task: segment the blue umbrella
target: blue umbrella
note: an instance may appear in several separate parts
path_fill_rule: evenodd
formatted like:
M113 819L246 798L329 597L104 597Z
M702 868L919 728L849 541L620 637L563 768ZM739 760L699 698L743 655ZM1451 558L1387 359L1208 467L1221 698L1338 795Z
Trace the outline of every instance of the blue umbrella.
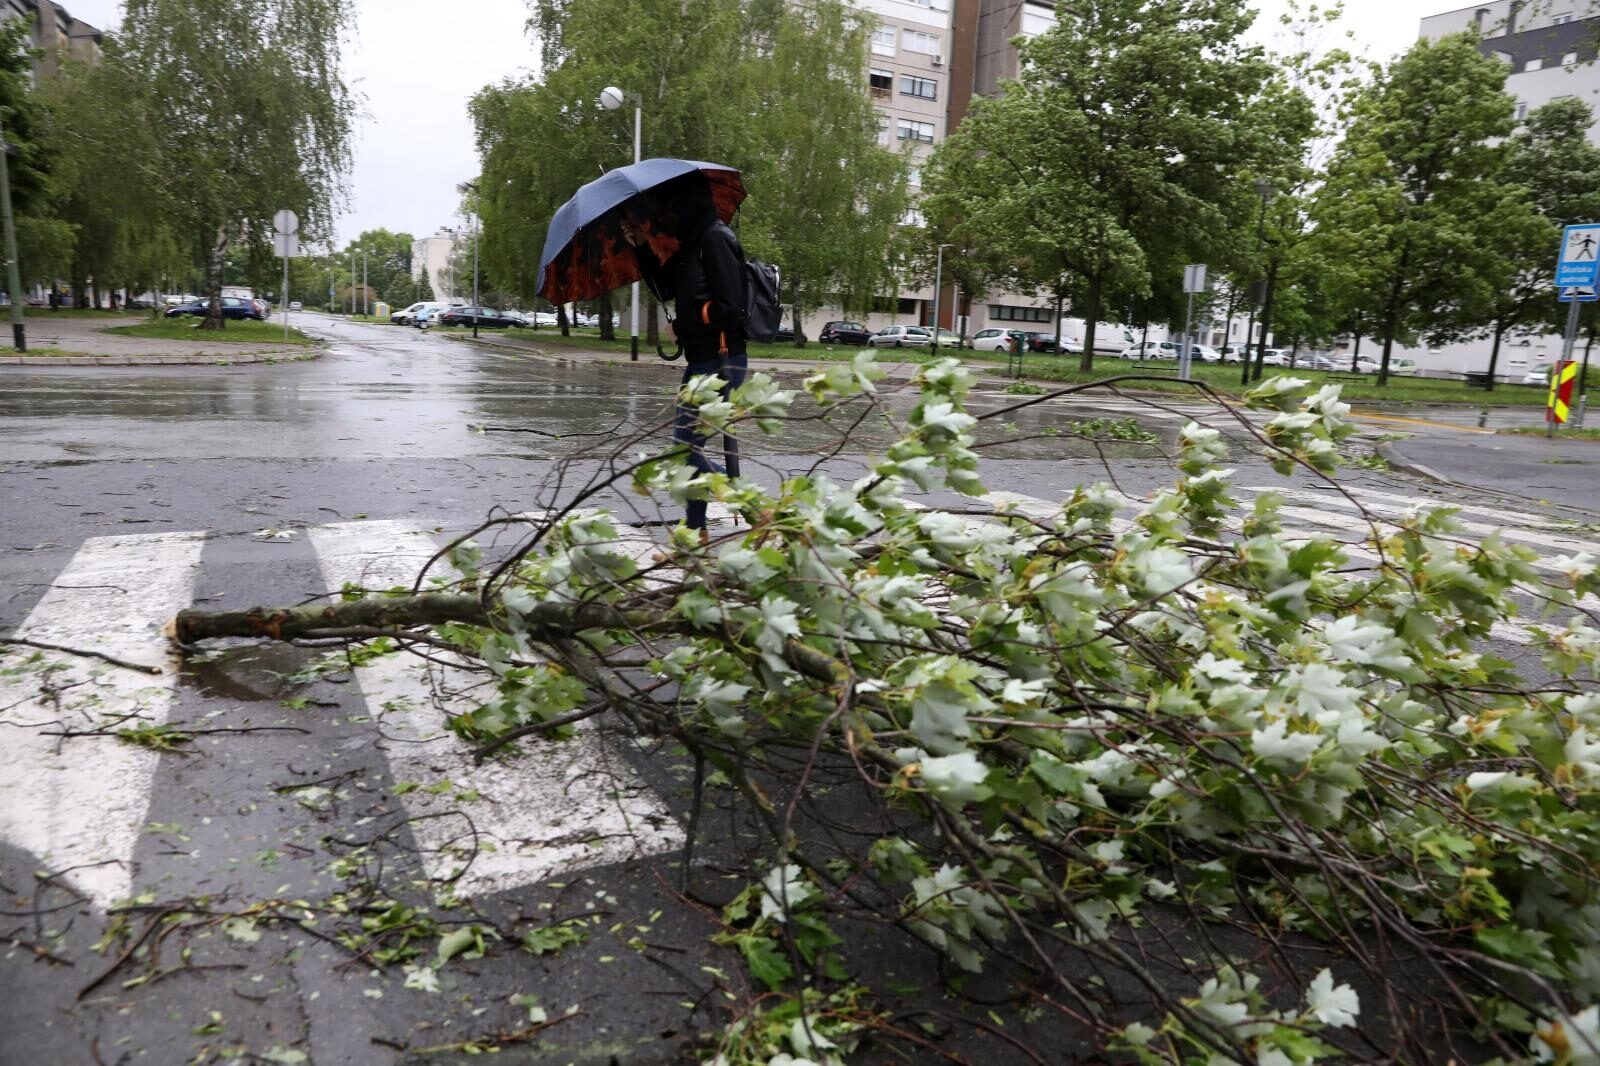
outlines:
M736 169L713 163L656 157L613 170L581 187L574 196L554 213L549 226L540 265L540 294L555 304L595 298L603 293L641 279L640 268L632 247L622 239L618 208L633 198L690 174L702 174L708 183L715 207L724 221L729 221L746 194Z

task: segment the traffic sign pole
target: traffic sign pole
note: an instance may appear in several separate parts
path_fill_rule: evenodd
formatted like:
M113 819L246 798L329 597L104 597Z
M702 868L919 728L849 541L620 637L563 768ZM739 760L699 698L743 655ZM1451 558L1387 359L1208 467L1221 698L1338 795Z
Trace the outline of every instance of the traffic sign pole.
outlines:
M1581 304L1572 301L1569 305L1568 316L1563 340L1562 359L1552 371L1550 397L1547 409L1547 437L1554 437L1556 424L1555 405L1563 370L1571 361L1575 342Z

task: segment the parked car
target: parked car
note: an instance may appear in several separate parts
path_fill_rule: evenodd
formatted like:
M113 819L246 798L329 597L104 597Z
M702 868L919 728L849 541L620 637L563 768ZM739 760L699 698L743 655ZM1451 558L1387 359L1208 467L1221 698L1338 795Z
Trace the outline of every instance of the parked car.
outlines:
M472 326L476 314L477 325L482 328L504 328L526 326L526 320L520 316L484 307L455 307L437 315L436 324L448 326Z
M1253 350L1243 345L1225 345L1218 349L1224 363L1240 363L1248 356L1253 356Z
M222 314L225 319L242 320L246 319L261 320L267 316L259 309L255 301L238 297L222 297ZM209 312L209 299L202 298L186 303L180 304L167 310L166 317L175 318L185 316L205 317Z
M928 329L918 326L891 325L882 329L868 338L867 345L875 348L888 347L899 348L907 346L931 346L932 336Z
M289 310L293 312L298 312L303 310L303 306L301 301L291 301L289 305Z
M1207 363L1223 363L1222 353L1209 345L1195 344L1191 346L1191 358Z
M979 331L974 335L971 346L974 350L983 351L1008 352L1015 350L1015 345L1019 340L1025 345L1027 341L1026 331L998 328L989 328Z
M1137 344L1125 349L1121 354L1121 358L1134 361L1161 359L1176 359L1180 349L1175 342L1168 342L1146 341L1141 344Z
M1057 336L1040 332L1028 331L1026 345L1027 351L1034 352L1056 353L1057 349Z
M554 327L559 325L559 318L554 312L536 312L526 317L528 325L546 327Z
M795 333L792 327L786 326L781 326L774 335L773 343L788 343L792 344L795 340ZM802 340L806 339L802 333Z
M852 321L829 321L824 324L819 335L819 342L825 344L864 345L869 343L872 332L863 325Z
M249 302L252 304L263 318L270 317L272 309L271 302L260 298L251 298Z
M1549 386L1551 365L1547 364L1532 369L1523 376L1522 383L1526 385Z
M1391 375L1406 376L1415 376L1420 372L1416 361L1408 358L1392 358L1389 371Z
M936 331L938 345L942 348L948 347L954 349L965 347L966 343L964 339L954 331L940 327Z
M1284 367L1289 366L1289 352L1283 349L1267 348L1261 361L1263 366Z
M390 321L395 324L408 325L414 324L416 315L424 310L431 312L449 310L449 304L439 301L422 301L414 303L401 311L391 314Z

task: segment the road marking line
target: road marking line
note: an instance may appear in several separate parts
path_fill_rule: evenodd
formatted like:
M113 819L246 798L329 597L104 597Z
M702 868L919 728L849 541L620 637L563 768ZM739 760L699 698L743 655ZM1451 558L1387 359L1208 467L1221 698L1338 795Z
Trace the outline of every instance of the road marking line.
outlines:
M1486 536L1497 533L1507 538L1568 552L1587 552L1600 557L1600 544L1557 534L1504 525L1493 525L1457 517L1463 532ZM1324 524L1359 519L1359 507L1343 497L1322 497L1302 492L1284 492L1285 498L1325 506L1330 505L1342 509L1321 519ZM1364 507L1375 516L1392 518L1403 516L1408 509L1397 505L1369 503ZM1379 523L1384 528L1398 528L1390 523ZM1547 569L1553 569L1541 560L1540 565ZM1450 539L1448 535L1439 539Z
M1345 490L1355 496L1407 507L1424 507L1428 508L1451 507L1465 514L1475 514L1506 522L1514 522L1530 528L1558 532L1564 528L1559 519L1553 516L1544 516L1480 505L1457 503L1442 498L1409 496L1353 485L1344 485ZM1349 503L1336 492L1312 493L1302 490L1258 486L1254 487L1241 487L1242 491L1261 493L1276 492L1285 495L1293 493L1304 499L1315 499L1319 504L1332 499L1347 507Z
M446 709L459 713L474 709L489 692L482 674L427 664L404 654L383 656L354 672L371 714L383 723L392 778L428 786L447 778L456 787L438 796L417 789L401 797L430 878L449 878L460 869L473 841L493 844L495 851L481 850L453 886L458 896L480 895L538 882L558 873L670 850L682 846L682 829L633 768L584 722L568 741L525 742L522 753L474 766L467 744L446 728ZM328 589L337 591L347 580L378 588L414 583L422 564L438 550L435 541L417 523L367 521L332 524L309 531ZM473 790L483 798L466 802L453 797ZM466 818L440 816L453 810L465 814Z
M120 658L166 668L158 678L74 656L39 653L62 668L49 679L61 702L39 695L41 675L26 673L0 680L0 721L16 727L4 732L4 759L0 761L0 841L29 852L43 870L75 868L65 879L103 909L132 895L134 852L146 818L160 754L112 736L62 739L40 732L166 724L179 676L162 626L191 602L206 533L181 533L88 538L16 632L17 637L99 651Z

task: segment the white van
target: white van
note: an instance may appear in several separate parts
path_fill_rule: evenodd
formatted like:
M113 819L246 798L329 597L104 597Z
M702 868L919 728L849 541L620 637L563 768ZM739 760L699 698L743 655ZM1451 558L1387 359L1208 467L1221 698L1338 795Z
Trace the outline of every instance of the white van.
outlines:
M392 324L409 325L413 323L417 314L423 312L436 313L449 309L451 304L441 301L425 301L415 303L400 311L394 313L389 317Z
M1120 353L1140 343L1131 330L1117 322L1098 321L1095 330L1095 348L1097 352ZM1087 323L1081 318L1062 318L1059 336L1064 339L1068 350L1081 352Z

